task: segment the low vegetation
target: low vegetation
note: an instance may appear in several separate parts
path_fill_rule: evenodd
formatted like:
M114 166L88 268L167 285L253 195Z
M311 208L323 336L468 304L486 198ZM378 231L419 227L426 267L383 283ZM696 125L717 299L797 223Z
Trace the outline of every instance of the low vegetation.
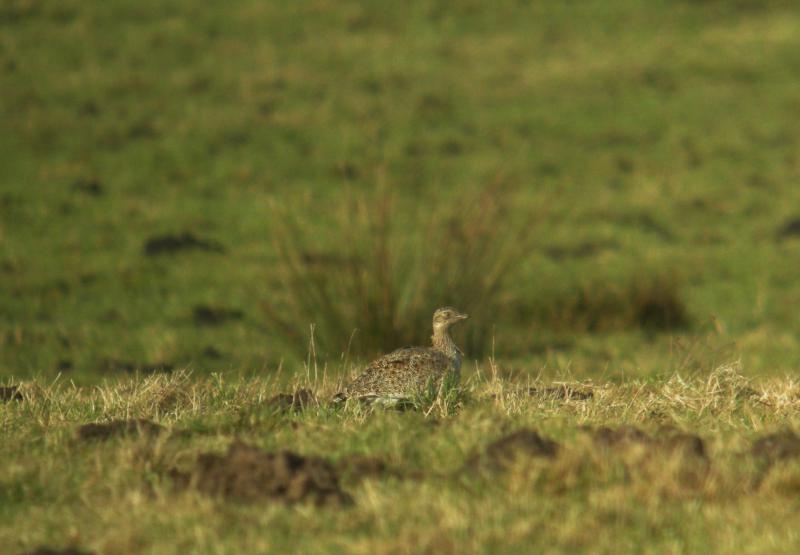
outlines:
M790 552L798 550L796 492L800 477L800 436L795 434L800 413L800 383L788 378L752 380L731 364L700 376L675 375L623 383L501 379L498 367L475 368L458 397L403 411L328 403L338 384L322 380L282 385L259 378L200 378L183 372L120 380L89 388L35 380L18 383L21 398L8 398L0 407L5 463L0 474L0 540L10 552L71 548L86 553L179 553L187 550L222 553L298 550L306 552L451 553L557 551L609 553L644 550L658 552Z
M717 0L446 3L428 0L407 3L233 0L202 7L191 1L3 0L0 6L0 547L11 553L390 553L549 552L798 553L799 424L800 288L796 262L800 240L799 12L794 0ZM395 411L329 403L330 396L375 353L428 341L432 311L449 303L471 315L454 337L465 352L463 388L443 396L430 391Z

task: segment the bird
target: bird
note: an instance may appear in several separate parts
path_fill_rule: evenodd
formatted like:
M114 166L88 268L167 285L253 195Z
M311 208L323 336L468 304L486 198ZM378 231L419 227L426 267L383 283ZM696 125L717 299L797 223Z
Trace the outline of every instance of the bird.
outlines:
M348 384L343 391L334 396L334 402L343 402L350 398L356 398L367 403L395 404L403 401L407 401L433 387L438 391L445 379L455 386L459 383L462 353L449 334L450 326L467 318L467 314L462 313L454 308L447 306L436 310L433 315L432 347L409 347L398 349L371 362L364 371Z

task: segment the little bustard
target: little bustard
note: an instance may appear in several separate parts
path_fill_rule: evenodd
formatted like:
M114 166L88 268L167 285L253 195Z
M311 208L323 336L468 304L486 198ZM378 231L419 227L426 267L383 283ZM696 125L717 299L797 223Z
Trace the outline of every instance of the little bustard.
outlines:
M345 390L335 396L333 400L341 402L349 398L357 398L368 402L377 401L389 403L407 399L424 392L426 388L433 387L438 390L445 378L449 379L454 385L459 382L462 353L452 339L448 331L451 325L468 317L452 307L444 307L434 311L433 320L432 347L414 347L398 349L371 362L361 374L346 386Z

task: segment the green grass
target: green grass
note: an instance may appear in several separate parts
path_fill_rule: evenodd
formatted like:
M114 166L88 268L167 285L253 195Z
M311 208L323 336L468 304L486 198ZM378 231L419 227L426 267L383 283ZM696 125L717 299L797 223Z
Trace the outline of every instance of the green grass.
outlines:
M13 550L71 543L104 553L201 551L460 552L554 551L795 552L797 462L790 457L764 469L749 447L760 434L798 427L794 375L800 360L800 288L795 263L800 245L800 173L797 80L800 64L800 11L791 0L681 1L590 0L578 3L472 2L264 2L241 0L198 8L189 1L100 2L8 0L0 6L0 377L23 388L24 400L0 404L3 434L0 539ZM189 491L174 493L165 469L190 469L198 452L223 452L234 436L271 452L283 448L336 461L353 453L374 454L421 479L382 479L344 485L355 504L343 511L268 502L245 506ZM315 409L279 415L264 402L290 385L304 384L328 394L366 359L391 348L427 341L432 311L449 303L472 315L455 334L472 377L463 396L404 413ZM632 452L598 456L581 426L634 424L657 436L665 424L704 438L712 474L687 485L680 471ZM527 425L563 445L557 460L529 462L494 477L464 477L455 471L493 440ZM168 428L156 441L119 437L94 446L75 442L75 428L84 423L140 416ZM592 383L596 396L586 403L520 396L514 388L531 380L541 388L560 381ZM152 241L170 238L187 248L147 254ZM738 361L736 377L717 369Z
M460 400L415 411L332 407L325 403L297 412L279 412L266 401L278 391L277 384L261 378L201 378L183 373L117 381L90 389L32 380L21 385L23 399L1 404L5 462L0 476L0 539L11 552L23 552L40 545L73 546L102 553L255 552L294 550L319 553L528 552L532 549L553 552L794 552L799 546L796 531L800 438L778 440L788 455L773 447L757 447L760 438L798 425L798 383L791 379L749 380L732 367L721 367L707 376L664 376L656 380L631 380L621 385L568 382L569 387L594 393L588 400L548 394L549 382L502 379L495 367L468 375ZM200 453L223 453L234 438L268 452L287 450L306 456L320 456L338 468L341 488L353 502L343 505L286 504L277 499L241 501L176 487L171 471L192 472ZM80 440L80 423L147 418L166 428L159 436L111 437L105 440ZM526 427L560 444L555 458L537 456L518 446L501 455L481 454L494 441ZM634 426L655 440L604 444L592 439L593 430ZM364 477L346 473L352 456L368 456L380 459L391 472ZM678 432L702 439L704 452L699 454L668 447ZM301 382L297 384L314 388L322 400L336 389L332 381ZM236 476L246 480L249 468L240 468Z
M525 6L511 1L489 8L465 3L445 9L433 2L419 2L403 10L367 3L263 3L240 1L195 12L187 3L34 3L8 2L1 11L0 69L3 73L0 193L0 343L0 365L19 377L62 372L85 384L120 367L189 366L200 372L235 370L268 371L305 359L312 323L321 342L318 356L331 363L343 356L366 357L399 341L424 340L429 313L439 304L474 305L480 316L463 338L479 359L487 353L528 366L596 376L599 366L614 375L648 375L676 365L675 344L703 342L710 351L729 348L748 374L793 371L800 352L794 307L800 294L792 266L798 239L777 235L798 214L796 96L798 13L791 2L585 2L578 6ZM285 286L285 261L275 251L282 213L302 222L301 250L330 260L369 244L361 216L343 228L342 219L356 202L375 203L378 190L392 194L391 273L399 296L388 308L342 287L327 312L297 308L309 291ZM470 268L470 283L451 279L459 299L422 286L409 302L406 268L428 270L421 283L430 283L437 271L419 257L419 236L411 226L429 230L452 213L464 191L487 190L499 182L498 204L511 207L459 253L448 271ZM692 325L653 334L634 321L591 329L592 309L626 314L637 291L666 278ZM144 244L155 235L186 233L221 244L226 252L191 251L144 257ZM482 242L517 257L497 289L474 279L491 270L492 258L471 259L469 248ZM197 305L242 311L243 317L214 326L197 325L192 316ZM374 259L358 268L367 286L383 283ZM425 236L434 262L452 239ZM269 306L293 326L290 338L276 322ZM530 229L527 240L516 246L514 229ZM375 329L383 317L401 330Z

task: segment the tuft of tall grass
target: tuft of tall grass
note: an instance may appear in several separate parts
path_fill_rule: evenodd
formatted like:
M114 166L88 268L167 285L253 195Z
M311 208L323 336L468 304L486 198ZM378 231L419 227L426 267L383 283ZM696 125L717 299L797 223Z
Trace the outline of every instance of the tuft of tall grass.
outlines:
M330 355L355 353L369 356L405 345L429 343L430 321L436 307L452 305L472 316L456 335L465 334L464 344L471 356L480 356L491 340L490 319L481 317L500 309L499 294L506 282L515 278L520 261L530 254L533 244L531 229L537 218L514 218L511 208L515 192L498 180L459 197L403 204L386 188L373 195L352 192L330 206L321 216L330 220L323 225L308 212L289 211L275 205L272 237L277 255L280 290L262 304L270 325L303 352L307 351L309 334L313 327L315 352Z

